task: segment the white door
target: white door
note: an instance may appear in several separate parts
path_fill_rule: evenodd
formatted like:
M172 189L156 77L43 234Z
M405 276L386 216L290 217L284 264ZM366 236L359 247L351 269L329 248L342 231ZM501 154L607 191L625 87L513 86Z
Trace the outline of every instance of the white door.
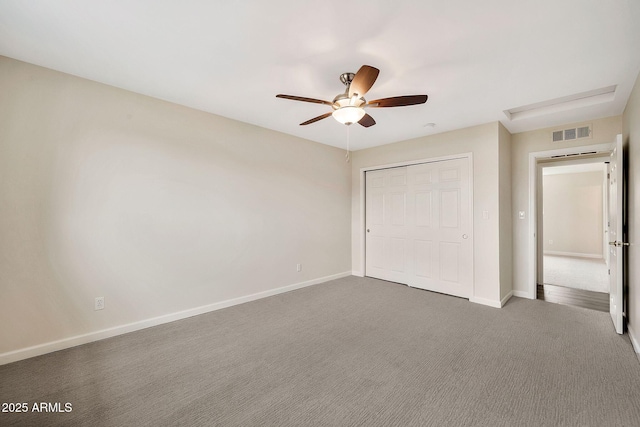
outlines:
M407 186L407 168L403 167L393 168L366 172L366 276L407 284L407 219L406 208Z
M366 275L409 285L415 287L467 298L471 296L472 284L472 249L469 168L469 158L458 159L366 172Z
M436 162L410 166L408 170L409 191L408 196L408 214L409 234L411 238L411 257L409 261L409 278L408 285L424 289L467 298L471 296L472 284L472 250L469 183L469 158L464 158L441 162Z
M618 134L615 146L612 152L609 167L609 225L608 229L609 243L609 255L610 263L609 267L610 281L610 313L617 333L622 335L624 331L623 320L623 253L625 245L623 233L623 157L622 136Z

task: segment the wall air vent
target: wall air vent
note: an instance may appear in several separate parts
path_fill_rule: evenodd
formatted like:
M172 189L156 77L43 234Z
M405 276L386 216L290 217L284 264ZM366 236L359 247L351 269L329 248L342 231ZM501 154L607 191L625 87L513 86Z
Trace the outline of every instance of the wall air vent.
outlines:
M564 130L564 139L567 140L571 140L576 139L576 129L574 128L572 129L568 129Z
M552 141L555 142L568 141L585 138L590 138L592 134L591 125L590 125L580 127L561 130L557 130L552 132Z
M584 126L586 127L581 127L577 128L577 137L580 138L584 138L589 137L591 133L590 130L589 126Z
M564 140L563 135L563 131L559 130L561 131L554 131L553 134L553 142L557 142L562 141Z

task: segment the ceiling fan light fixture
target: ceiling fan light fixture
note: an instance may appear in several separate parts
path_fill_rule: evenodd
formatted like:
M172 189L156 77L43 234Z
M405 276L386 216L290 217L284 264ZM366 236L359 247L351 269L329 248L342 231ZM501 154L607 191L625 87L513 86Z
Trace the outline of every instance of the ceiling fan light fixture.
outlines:
M364 117L365 113L364 109L360 107L350 106L345 106L335 110L332 114L335 119L339 122L347 125L358 122Z

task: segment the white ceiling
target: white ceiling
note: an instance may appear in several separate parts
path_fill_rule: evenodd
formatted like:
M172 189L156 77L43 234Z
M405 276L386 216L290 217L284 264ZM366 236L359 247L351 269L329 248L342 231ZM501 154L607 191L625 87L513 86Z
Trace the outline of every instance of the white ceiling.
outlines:
M636 0L424 0L403 1L373 0L362 1L202 0L68 0L44 1L4 0L0 2L0 54L67 73L334 146L345 147L347 127L330 118L305 127L297 124L328 111L327 106L277 99L274 95L282 93L330 100L345 88L338 79L342 72L355 71L364 63L381 69L378 80L366 97L370 99L401 95L429 94L426 105L368 110L378 123L369 129L351 125L351 149L360 149L499 120L513 133L622 113L640 68L640 3ZM618 85L614 101L533 118L510 121L502 111L612 85Z

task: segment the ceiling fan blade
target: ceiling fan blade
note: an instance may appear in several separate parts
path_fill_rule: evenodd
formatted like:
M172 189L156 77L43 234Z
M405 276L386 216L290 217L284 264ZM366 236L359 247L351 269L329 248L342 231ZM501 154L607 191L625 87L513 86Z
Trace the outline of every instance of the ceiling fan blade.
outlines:
M375 120L368 114L365 114L362 118L358 123L364 127L366 127L367 128L376 124Z
M280 94L279 94L275 97L280 98L287 99L306 102L321 104L332 106L334 104L331 102L317 99L295 96Z
M349 87L349 98L353 97L354 93L358 95L358 97L362 97L368 92L375 82L378 76L379 72L377 68L366 65L363 65L358 71L355 75Z
M333 112L329 112L311 119L300 124L301 126L310 124L331 116Z
M412 95L410 96L402 96L386 98L375 100L370 101L365 104L369 107L379 108L380 107L394 107L407 106L421 104L425 103L429 97L426 95Z

